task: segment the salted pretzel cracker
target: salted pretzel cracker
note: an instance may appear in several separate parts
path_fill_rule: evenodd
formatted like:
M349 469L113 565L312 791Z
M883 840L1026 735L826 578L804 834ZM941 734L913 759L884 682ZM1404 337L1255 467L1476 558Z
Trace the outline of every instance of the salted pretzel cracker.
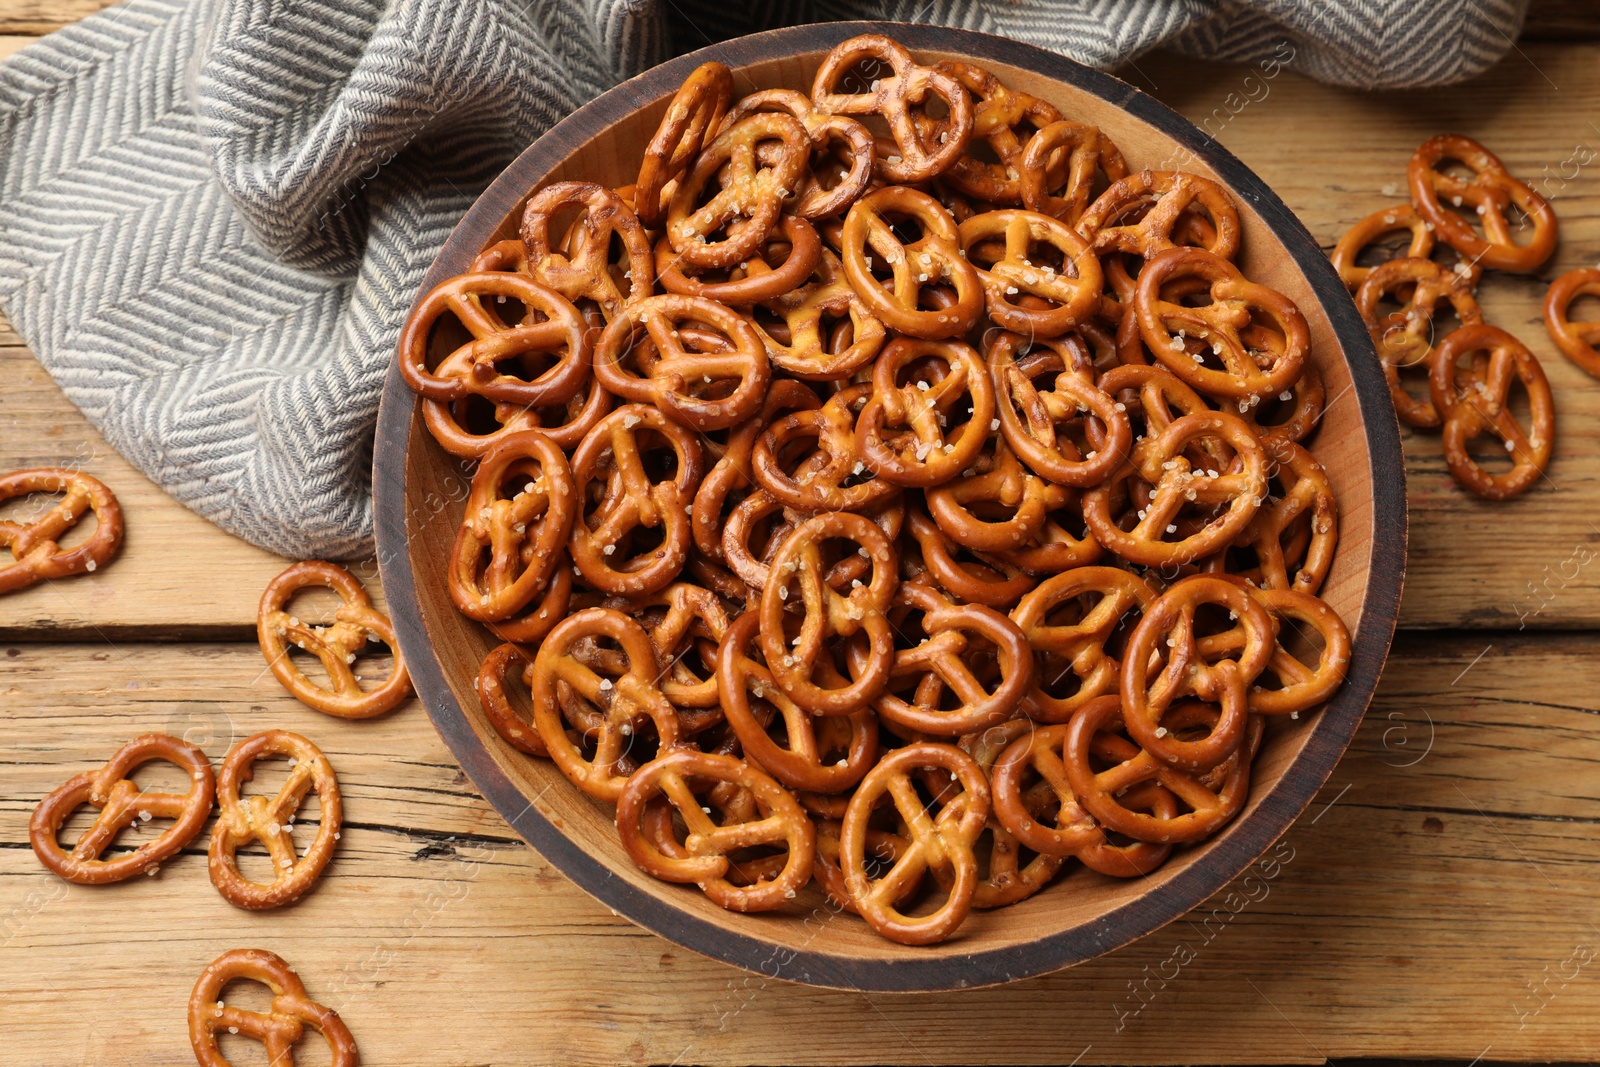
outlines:
M1300 376L1310 347L1309 328L1297 306L1283 294L1247 280L1234 263L1201 249L1173 248L1155 255L1140 273L1130 313L1135 316L1142 338L1164 367L1197 390L1220 399L1248 402L1276 394L1292 385ZM1198 306L1163 299L1162 287L1181 278L1206 282L1209 303ZM1209 367L1202 356L1191 355L1183 345L1184 334L1199 340L1222 366Z
M660 664L653 643L638 622L618 611L592 607L578 612L559 623L543 641L535 658L531 682L534 726L551 759L568 779L591 796L615 803L631 775L623 772L625 761L642 727L652 724L661 752L669 751L679 740L679 716L659 688ZM566 686L601 715L601 725L592 756L586 756L568 733L558 701L558 686ZM621 646L625 669L615 679L578 660L574 650L581 640L591 636L608 638Z
M1525 273L1536 271L1553 253L1558 237L1557 218L1549 203L1528 185L1512 176L1498 157L1473 139L1457 135L1438 135L1417 148L1408 167L1408 180L1413 207L1433 228L1435 236L1473 262L1489 268ZM1514 205L1532 225L1533 234L1527 244L1518 244L1505 212ZM1448 159L1459 162L1473 173L1466 181L1439 168ZM1466 216L1449 208L1472 208L1484 231L1481 237Z
M668 585L682 568L692 541L687 510L703 474L703 453L694 433L650 405L630 404L615 409L597 424L573 452L572 467L578 503L569 538L570 557L587 582L606 593L633 595L654 592ZM655 482L642 459L650 444L647 434L654 434L674 455L676 470L672 477ZM618 547L627 535L640 528L662 530L663 540L657 547L631 558ZM604 494L596 508L590 505L590 485L604 483Z
M893 726L933 737L954 737L995 726L1013 716L1033 683L1034 659L1025 635L1009 617L983 605L953 603L929 584L902 581L895 595L894 605L918 611L925 636L915 647L895 651L888 688L873 704L881 718ZM911 701L899 696L909 678L915 681ZM953 708L942 698L947 690L960 703Z
M1045 580L1020 599L1010 616L1022 631L1038 660L1033 685L1021 706L1029 717L1045 723L1066 723L1087 701L1119 690L1121 663L1105 646L1135 613L1141 613L1156 599L1157 591L1144 578L1118 567L1089 566L1070 569ZM1070 672L1078 684L1073 694L1061 697L1051 692Z
M1600 377L1600 351L1595 348L1600 342L1600 322L1572 321L1569 313L1571 304L1581 296L1600 296L1600 269L1588 268L1566 272L1550 284L1543 307L1544 322L1552 341L1565 356L1591 376Z
M888 327L910 337L934 340L960 337L973 327L984 309L984 285L972 264L962 255L959 227L945 208L931 196L905 186L887 186L864 196L849 209L842 234L842 258L846 279L876 317ZM954 290L955 301L947 307L923 309L921 297L926 286L947 285ZM911 220L921 229L921 235L907 245L896 235L890 220L899 216ZM874 272L882 265L892 276L881 283Z
M564 453L540 431L530 429L504 439L480 461L468 495L464 517L456 537L446 581L456 608L467 616L484 623L506 620L522 611L547 586L563 545L568 541L577 499L575 484Z
M689 170L704 145L714 137L731 102L733 84L731 70L721 62L709 61L692 71L669 103L660 125L643 152L633 196L634 208L640 221L646 226L657 227L665 220L663 196L669 183L680 180Z
M851 798L840 830L840 861L849 893L858 913L882 936L902 944L930 944L947 938L968 916L977 881L977 861L972 849L991 811L988 779L973 758L952 745L918 741L890 752L871 770ZM887 794L904 822L910 845L882 878L872 878L865 867L867 824L878 798ZM926 915L908 915L896 906L906 883L930 868L949 868L952 874L944 902ZM933 814L914 788L911 774L920 769L940 769L954 775L961 790Z
M588 324L577 308L560 293L515 272L487 271L459 275L442 282L418 301L403 327L399 344L399 366L404 382L424 398L444 402L458 401L472 396L530 407L561 403L578 393L589 375L591 347ZM433 329L448 315L453 317L472 339L449 352L432 370L427 367ZM551 364L531 380L500 371L499 364L514 361L520 366L531 362ZM517 322L506 322L498 310L513 301L523 309Z
M1171 766L1197 772L1208 771L1228 758L1242 743L1248 722L1247 689L1267 666L1277 643L1271 617L1261 603L1243 586L1218 577L1197 575L1178 581L1147 606L1127 642L1119 687L1123 720L1131 737L1149 754ZM1163 719L1174 701L1190 696L1221 706L1218 719L1204 739L1186 739L1164 725ZM1196 615L1205 606L1218 606L1238 622L1239 641L1212 660L1200 654ZM1150 671L1159 656L1160 671Z
M208 866L213 885L229 903L246 910L266 910L295 902L313 887L332 858L342 822L342 797L332 765L315 745L300 735L273 729L247 738L228 752L217 778L218 817L209 843ZM287 779L274 797L241 796L242 786L252 779L257 761L274 756L286 756L290 764ZM320 808L317 835L303 853L297 855L291 834L292 824L308 793L316 791ZM258 841L265 847L273 869L272 881L263 883L246 877L240 870L236 852L251 841Z
M160 863L177 854L201 829L212 810L216 781L209 760L200 749L172 736L153 734L137 737L120 748L101 768L74 776L46 796L37 806L29 822L29 842L41 863L64 880L86 886L120 882L141 873L154 875ZM130 779L133 772L142 765L158 760L173 764L185 772L191 784L185 793L146 792ZM141 829L152 818L174 819L154 840L144 841L127 854L103 859L118 835L132 826ZM86 804L99 809L92 826L81 834L69 853L58 842L59 832L76 810Z
M867 467L888 482L905 487L925 487L946 482L968 467L981 451L995 415L994 385L978 352L962 342L898 338L887 344L873 367L872 390L855 422L856 450ZM970 404L967 420L950 427L947 420Z
M696 267L729 268L755 254L778 220L786 199L794 193L810 155L810 137L798 120L785 113L758 112L724 127L698 156L689 172L679 180L667 211L666 233L678 255ZM714 182L718 189L702 204L701 197ZM764 144L769 152L757 151Z
M258 642L275 677L295 698L315 710L341 718L365 719L390 711L411 694L412 687L390 619L373 608L370 597L356 577L334 563L307 560L290 566L266 586L259 605L257 623ZM342 601L330 625L321 626L305 622L285 609L297 591L322 586L337 593ZM376 689L364 689L351 668L358 653L374 638L389 647L395 662L389 676ZM316 656L327 673L331 687L319 686L295 664L287 649L291 644Z
M1067 224L1044 214L1018 209L1005 209L977 214L959 224L958 236L967 259L975 264L983 284L989 317L997 326L1030 337L1057 337L1090 318L1099 308L1104 279L1098 258L1084 239ZM1035 245L1052 251L1062 259L1060 270L1039 259ZM1030 308L1017 298L1023 293L1040 298L1048 305L1045 309ZM999 254L985 253L985 245L996 245Z
M889 183L906 184L925 181L945 172L963 155L974 131L973 101L958 80L939 70L917 64L910 52L887 36L868 33L840 43L826 55L815 76L811 96L815 109L829 115L880 115L887 124L899 154L879 152L875 161L876 173ZM891 74L874 78L866 92L840 92L846 75L860 63L888 64ZM948 112L944 119L927 127L926 133L937 131L930 146L914 112L931 94L941 100Z
M0 594L16 591L44 580L60 578L93 571L110 561L120 547L124 531L121 509L113 492L97 479L75 470L47 468L11 472L0 477L0 502L36 493L63 493L66 497L29 524L0 519L0 547L11 551L12 562L0 567ZM97 527L87 540L71 549L63 549L58 542L64 533L80 521L86 511L94 512Z
M1496 327L1478 324L1459 328L1441 340L1430 373L1430 393L1434 406L1443 416L1443 442L1446 461L1457 482L1484 499L1503 500L1528 492L1543 476L1553 451L1554 407L1550 386L1536 357L1515 337ZM1501 441L1513 466L1506 474L1494 475L1470 453L1468 444L1482 435ZM1512 409L1511 392L1518 383L1527 394L1530 411L1530 426L1524 430ZM1471 369L1460 369L1459 360L1472 357Z
M1413 367L1427 371L1435 361L1435 324L1441 305L1449 305L1464 326L1482 323L1482 314L1473 292L1477 280L1471 271L1450 270L1424 259L1400 258L1375 267L1355 293L1356 304L1375 342L1398 416L1411 426L1427 430L1441 426L1441 415L1430 399L1414 399L1401 384L1400 369ZM1400 310L1380 315L1381 306L1387 299L1401 302Z
M648 297L654 280L651 244L639 220L615 193L596 183L571 181L549 185L529 199L522 217L520 234L526 253L526 274L575 304L582 299L593 300L608 321L615 319L626 303ZM573 226L578 237L572 257L552 248L550 224L558 212L575 204L582 210ZM609 251L613 235L620 239L627 254L626 294L611 273Z
M1067 726L1061 761L1072 790L1081 805L1105 828L1142 841L1160 845L1196 841L1217 831L1238 813L1247 797L1254 741L1247 736L1218 769L1204 776L1178 769L1130 743L1118 752L1096 744L1101 733L1114 731L1122 725L1119 698L1110 695L1089 703ZM1154 781L1169 790L1189 809L1173 816L1138 809L1132 797L1135 786ZM1184 705L1182 722L1204 722L1217 716L1199 704ZM1258 718L1247 729L1258 739L1261 726ZM1110 764L1097 771L1094 765L1102 760Z
M831 512L810 517L789 534L770 563L772 578L763 590L760 603L761 649L769 671L791 699L818 715L843 715L858 709L884 691L893 662L893 638L885 614L895 590L897 563L894 548L882 529L865 516L848 512ZM848 686L820 686L813 678L814 665L827 653L825 642L863 632L870 643L870 653L862 658L862 669ZM832 537L854 544L869 562L868 577L841 593L827 584L818 545ZM786 603L794 592L799 632L792 637L788 633Z
M729 756L685 750L668 751L639 769L628 781L617 800L617 823L626 852L644 871L669 881L695 883L715 902L731 910L750 912L780 909L810 880L815 852L815 826L790 793L770 777L749 764ZM708 816L689 785L692 778L733 783L752 794L758 818L717 825ZM727 853L739 848L779 843L785 846L786 858L779 874L749 886L736 886L726 879L730 864ZM664 796L684 819L689 833L673 855L666 854L640 832L643 807L656 795Z
M1093 198L1096 174L1104 175L1109 185L1128 176L1128 166L1116 146L1098 127L1068 120L1047 124L1027 141L1020 167L1019 189L1025 208L1052 216L1076 227Z
M783 111L797 118L812 140L813 157L835 145L846 150L849 166L831 188L823 188L812 168L802 174L797 187L792 217L814 221L840 215L869 188L876 161L875 143L871 132L861 123L842 115L821 113L806 95L790 89L770 89L755 92L740 99L729 112L725 121L730 126L749 114L765 111Z
M772 372L765 347L752 325L725 305L703 297L670 294L646 297L624 308L601 335L594 352L594 376L601 386L632 402L652 404L678 422L698 431L725 429L757 413L764 402ZM624 367L624 357L639 350L646 335L654 351L654 361L638 375ZM683 328L691 322L713 332L700 351L694 350L693 334L686 336Z
M961 61L941 61L935 69L954 78L974 95L973 137L983 139L996 157L996 162L985 162L966 154L956 159L940 178L964 194L998 205L1021 206L1023 202L1022 175L1025 152L1038 131L1061 120L1061 114L1051 103L1004 85L995 75L973 64ZM931 132L937 125L926 119L918 126ZM1034 133L1025 133L1030 125Z
M1373 267L1358 265L1358 259L1364 250L1378 243L1379 239L1395 233L1409 233L1409 243L1401 254L1389 258L1407 258L1428 259L1434 247L1433 233L1425 220L1407 203L1385 208L1358 221L1339 239L1330 258L1341 279L1352 292L1356 291L1371 273Z
M210 963L195 984L188 1003L188 1025L191 1044L200 1067L231 1067L221 1050L221 1034L239 1035L261 1043L271 1067L295 1067L295 1048L307 1026L317 1032L328 1045L332 1067L359 1067L359 1053L351 1032L336 1011L310 999L297 970L275 953L260 949L232 949ZM224 989L237 980L249 980L266 986L273 995L268 1011L260 1012L229 1005L224 1001Z

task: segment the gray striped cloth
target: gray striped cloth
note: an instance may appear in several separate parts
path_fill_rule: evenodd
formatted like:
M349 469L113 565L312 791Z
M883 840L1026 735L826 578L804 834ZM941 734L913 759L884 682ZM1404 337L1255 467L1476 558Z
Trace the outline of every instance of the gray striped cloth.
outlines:
M112 445L185 505L246 540L291 557L353 557L371 550L371 440L382 378L416 286L454 222L520 149L584 100L673 54L728 36L795 22L872 18L952 24L1021 39L1098 66L1111 66L1157 45L1204 57L1257 63L1292 56L1292 68L1329 82L1369 88L1441 83L1469 77L1495 62L1518 34L1527 0L770 0L741 5L703 0L129 0L31 45L0 65L0 305L50 373Z

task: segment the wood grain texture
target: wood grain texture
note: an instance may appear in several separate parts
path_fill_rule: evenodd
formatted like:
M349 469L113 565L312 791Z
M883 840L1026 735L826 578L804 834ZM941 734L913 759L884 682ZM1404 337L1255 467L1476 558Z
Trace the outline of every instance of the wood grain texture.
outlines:
M1600 14L1589 0L1531 0L1521 35L1522 41L1548 41L1565 42L1600 39Z
M1330 784L1267 860L1193 913L1127 949L1060 974L974 993L907 996L823 992L760 979L698 957L610 915L520 843L465 782L414 701L382 720L346 724L304 709L277 690L252 645L0 646L0 693L11 710L3 751L10 787L0 805L0 998L7 1006L5 1064L180 1063L187 1057L182 1006L198 970L225 949L249 944L276 950L297 965L312 994L343 1011L368 1063L411 1065L643 1062L718 1063L1033 1062L1310 1062L1380 1054L1445 1059L1590 1059L1600 1056L1600 965L1592 913L1600 751L1600 668L1587 637L1484 638L1401 637L1377 702ZM271 726L302 731L329 754L346 798L346 832L325 881L299 906L251 915L225 905L206 877L202 839L154 877L105 888L66 886L45 873L25 844L25 819L39 796L143 730L185 732L217 760L235 739ZM1565 699L1535 697L1550 676L1568 680Z
M112 5L116 0L7 0L0 8L0 34L37 36L62 28Z
M1549 281L1559 273L1600 261L1600 124L1600 45L1529 45L1477 80L1447 89L1398 93L1338 91L1285 71L1270 79L1253 67L1197 63L1164 55L1142 59L1120 73L1201 125L1261 175L1301 218L1328 250L1357 219L1406 198L1405 169L1413 148L1436 133L1458 132L1480 140L1552 201L1561 221L1561 244L1551 262L1533 278L1491 272L1479 289L1486 318L1518 335L1538 355L1554 389L1557 414L1556 450L1545 481L1526 496L1508 503L1483 502L1455 485L1444 462L1438 436L1403 429L1411 520L1410 555L1401 618L1402 627L1600 627L1600 567L1591 563L1600 550L1600 522L1592 504L1600 490L1600 384L1559 355L1542 326L1539 308Z
M123 548L111 563L91 574L44 583L0 598L0 639L34 636L101 638L241 638L253 635L258 599L267 582L288 564L285 560L236 538L179 504L109 447L25 348L0 344L0 375L9 387L0 393L0 471L49 466L76 468L102 480L116 493L123 508L126 530ZM374 566L352 566L366 580L378 604L382 604ZM3 508L7 517L22 504Z

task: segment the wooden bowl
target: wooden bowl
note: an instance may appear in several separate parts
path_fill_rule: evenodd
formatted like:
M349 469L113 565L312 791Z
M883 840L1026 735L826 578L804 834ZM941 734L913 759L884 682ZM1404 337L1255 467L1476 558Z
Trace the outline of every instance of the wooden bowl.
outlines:
M414 396L391 368L380 413L374 464L377 538L382 576L403 654L428 713L475 785L541 855L609 908L689 949L768 976L825 986L866 990L935 990L998 983L1059 969L1113 950L1170 922L1227 884L1264 852L1311 800L1348 744L1372 696L1392 638L1401 591L1406 539L1405 481L1397 424L1375 352L1354 305L1312 236L1257 176L1181 116L1116 78L1025 44L962 30L880 23L837 23L771 31L718 45L672 60L607 92L569 116L533 144L479 198L441 250L419 293L460 272L488 244L515 234L529 192L552 181L583 178L615 186L629 182L669 99L695 65L714 58L733 67L737 94L779 85L806 90L826 50L857 33L883 32L903 42L924 62L970 58L1016 88L1047 99L1068 116L1098 125L1116 141L1133 169L1174 167L1216 178L1237 198L1243 230L1242 266L1249 276L1287 294L1305 312L1329 403L1311 448L1328 470L1342 513L1338 553L1323 594L1353 630L1353 656L1346 684L1322 711L1274 723L1256 761L1249 804L1221 834L1177 854L1149 878L1122 882L1080 869L1031 899L994 912L976 912L952 940L932 947L904 947L880 938L851 914L836 915L813 885L785 912L751 915L724 912L691 886L662 883L636 869L619 846L611 809L582 795L548 761L526 757L503 742L483 716L474 688L480 661L498 641L454 610L446 588L445 568L472 470L437 447L424 428Z

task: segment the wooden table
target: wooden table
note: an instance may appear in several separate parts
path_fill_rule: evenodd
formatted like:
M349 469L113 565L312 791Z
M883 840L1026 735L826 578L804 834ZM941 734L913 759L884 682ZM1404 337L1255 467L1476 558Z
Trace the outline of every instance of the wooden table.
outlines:
M225 535L174 503L107 447L7 329L0 336L0 470L75 463L116 488L129 520L123 556L101 572L0 599L0 689L5 787L0 793L0 1063L187 1063L184 1002L200 968L227 948L253 944L293 960L313 995L342 1011L370 1064L580 1063L1303 1062L1378 1057L1454 1060L1600 1060L1600 894L1593 881L1600 857L1599 565L1600 385L1557 357L1536 319L1546 277L1600 259L1600 162L1572 171L1600 142L1600 44L1574 4L1538 8L1531 33L1489 76L1448 91L1371 95L1328 88L1283 72L1266 96L1230 113L1247 69L1154 56L1124 73L1211 130L1276 188L1327 246L1354 219L1402 197L1408 152L1430 134L1454 130L1482 139L1552 196L1563 222L1563 246L1541 279L1492 278L1484 293L1489 316L1532 344L1554 384L1561 426L1548 481L1519 503L1488 506L1452 487L1434 438L1407 438L1413 542L1400 634L1376 704L1323 794L1258 870L1254 899L1235 913L1225 894L1139 944L1069 971L1001 988L927 997L823 992L771 982L691 955L607 912L524 846L463 777L415 701L380 721L346 724L304 709L276 687L252 639L255 598L283 562ZM70 887L44 872L27 847L26 818L41 795L143 731L179 733L219 759L234 740L271 726L310 734L337 766L347 805L343 842L322 886L298 906L265 915L240 913L210 889L199 844L153 877L112 888ZM99 5L3 0L0 33L37 34Z

